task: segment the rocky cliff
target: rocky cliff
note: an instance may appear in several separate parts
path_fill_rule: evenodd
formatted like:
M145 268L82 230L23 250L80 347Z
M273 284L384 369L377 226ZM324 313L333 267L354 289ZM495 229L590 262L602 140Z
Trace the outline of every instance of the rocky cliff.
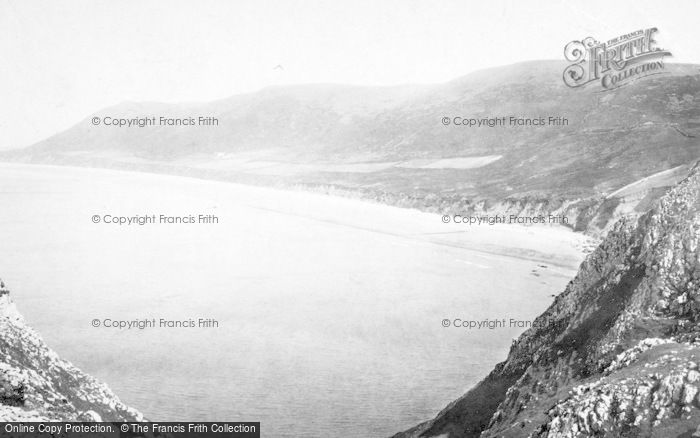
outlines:
M144 421L141 413L123 404L107 386L81 371L66 361L59 358L56 353L47 347L38 334L25 323L11 299L9 291L0 283L0 421Z
M506 360L498 365L484 380L429 421L395 436L400 437L680 437L700 436L700 370L700 227L700 164L696 164L687 177L653 205L647 213L636 219L621 219L613 228L597 249L583 262L577 275L531 328L514 343Z

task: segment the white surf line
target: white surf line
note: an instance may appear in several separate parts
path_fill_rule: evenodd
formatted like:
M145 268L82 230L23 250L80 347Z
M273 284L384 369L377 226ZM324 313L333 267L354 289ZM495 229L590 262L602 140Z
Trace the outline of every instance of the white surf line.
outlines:
M546 263L567 269L567 265L562 265L551 259L534 256L535 257L527 257L522 254L518 255L514 255L484 248L476 248L467 246L463 243L451 242L446 242L429 239L416 239L416 237L422 233L415 233L407 234L378 229L344 222L329 218L317 217L306 214L291 212L269 207L251 205L250 203L243 203L249 208L278 214L284 216L291 216L301 218L306 220L344 227L394 238L406 240L414 244L421 244L429 246L447 247L471 253L475 255L479 254L485 254L495 258L505 258L523 261L528 261ZM541 252L525 247L525 250L537 254Z
M455 259L455 261L463 263L469 265L478 267L484 269L489 269L492 267L484 265L483 265L465 260L459 259Z
M154 178L184 182L202 186L213 185L227 186L233 189L250 190L273 194L279 194L298 193L320 198L325 197L365 203L390 208L399 208L361 200L303 191L291 191L277 188L244 184L234 182L165 173L131 170L63 165L35 164L8 162L0 162L0 168L7 167L19 170L41 168L52 169L60 172L73 170L78 172L91 173L97 173L104 176L131 176L137 178ZM405 240L413 245L418 244L429 246L447 247L469 252L473 255L488 259L506 258L522 261L532 261L546 263L567 269L567 265L561 265L552 260L545 258L509 254L484 248L469 247L462 243L437 241L432 239L416 239L421 235L461 233L459 230L433 233L400 233L347 223L329 218L316 217L305 214L291 212L280 209L256 205L259 201L253 201L234 199L233 202L254 209L271 212L281 215L294 216L312 221L340 226ZM526 248L527 250L538 254L537 250Z

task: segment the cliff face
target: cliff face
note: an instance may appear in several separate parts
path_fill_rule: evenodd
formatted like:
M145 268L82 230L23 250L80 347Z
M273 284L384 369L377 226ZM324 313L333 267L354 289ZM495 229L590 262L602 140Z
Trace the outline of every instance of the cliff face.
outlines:
M68 362L59 358L55 352L48 348L36 332L26 325L11 299L8 289L0 286L0 421L144 421L141 413L123 404L107 386L76 368Z
M671 190L645 214L636 220L623 219L616 224L601 244L582 264L576 277L537 320L536 326L524 333L514 344L507 359L496 367L489 376L431 420L396 437L528 437L651 436L655 437L700 436L700 400L698 396L700 351L700 167L696 164L687 178Z

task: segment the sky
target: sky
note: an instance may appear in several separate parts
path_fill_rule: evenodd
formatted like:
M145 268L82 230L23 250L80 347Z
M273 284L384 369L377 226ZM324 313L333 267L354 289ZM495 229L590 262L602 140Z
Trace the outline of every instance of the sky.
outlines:
M231 0L163 1L131 0L111 1L89 0L70 1L0 0L0 149L24 147L71 126L102 108L126 101L182 102L215 100L273 85L308 83L333 83L381 86L398 84L443 82L483 68L536 59L563 59L563 46L570 41L590 36L603 41L641 28L658 27L658 45L673 52L672 62L700 63L700 28L696 24L700 3L694 0L664 2L659 0L609 1L448 0L430 1L398 0L307 0L249 1Z

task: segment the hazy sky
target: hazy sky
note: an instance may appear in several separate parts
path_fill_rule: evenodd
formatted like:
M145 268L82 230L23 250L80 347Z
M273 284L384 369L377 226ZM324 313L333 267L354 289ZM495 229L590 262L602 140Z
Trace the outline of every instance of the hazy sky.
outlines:
M211 100L276 84L323 82L377 85L442 82L484 67L537 59L563 59L563 46L571 40L591 36L604 40L645 27L659 27L658 44L674 53L673 62L700 62L700 32L697 25L700 3L694 0L667 2L659 0L609 1L452 1L366 0L292 1L172 1L66 1L0 0L0 148L23 147L72 125L98 109L127 100L174 101Z

